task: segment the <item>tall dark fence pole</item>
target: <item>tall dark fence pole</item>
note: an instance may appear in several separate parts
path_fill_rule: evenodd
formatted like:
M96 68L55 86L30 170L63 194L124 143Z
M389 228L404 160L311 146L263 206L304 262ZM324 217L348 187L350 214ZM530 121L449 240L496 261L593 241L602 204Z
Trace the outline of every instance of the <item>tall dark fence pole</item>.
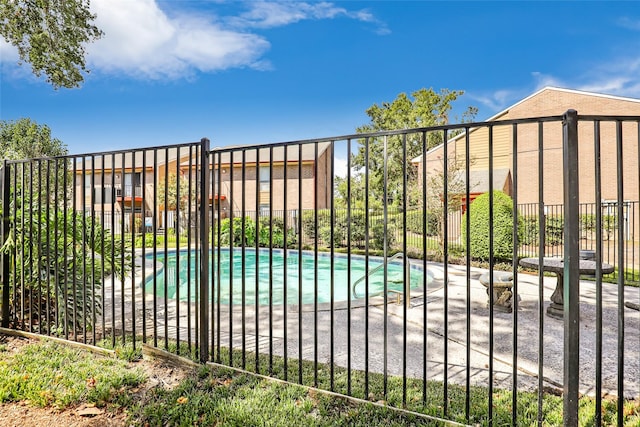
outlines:
M10 208L10 173L6 159L3 161L0 185L2 189L2 243L4 243L8 237L10 226L9 222ZM3 252L1 256L2 270L2 277L1 281L2 285L2 312L1 327L9 327L10 282L10 254Z
M564 413L564 426L578 426L579 363L580 340L579 283L579 191L577 114L576 110L568 110L565 114L563 120L564 210L564 233L565 237L564 248L564 401L563 405Z
M209 226L209 199L210 195L209 162L210 141L206 138L201 139L200 154L200 256L200 302L200 349L199 353L201 362L206 362L209 357L209 320L208 316L209 310Z

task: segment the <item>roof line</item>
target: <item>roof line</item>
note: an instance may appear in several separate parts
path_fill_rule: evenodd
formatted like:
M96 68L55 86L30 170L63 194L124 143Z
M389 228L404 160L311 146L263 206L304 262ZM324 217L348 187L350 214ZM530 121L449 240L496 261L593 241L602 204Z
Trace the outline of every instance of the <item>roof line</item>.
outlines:
M616 100L640 103L640 99L605 94L581 90L557 87L555 86L545 86L524 98L495 114L486 120L487 122L495 120L509 112L510 110L536 96L546 90L550 90L575 94L586 95ZM461 133L432 148L427 152L438 149L445 145L455 141L463 137L465 133ZM416 163L420 161L422 154L411 160L412 163Z

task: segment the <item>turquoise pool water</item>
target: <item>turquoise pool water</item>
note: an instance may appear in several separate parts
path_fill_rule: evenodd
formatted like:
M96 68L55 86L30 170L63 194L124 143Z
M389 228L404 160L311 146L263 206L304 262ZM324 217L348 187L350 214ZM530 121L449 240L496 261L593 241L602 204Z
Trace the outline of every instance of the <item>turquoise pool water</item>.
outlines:
M287 251L286 267L283 250L273 250L270 261L269 249L259 250L257 258L255 249L246 249L244 254L245 264L245 304L252 305L256 304L256 270L258 278L257 299L260 305L269 305L270 280L272 276L272 304L277 305L284 303L285 276L287 291L287 303L297 305L300 291L303 304L312 304L314 300L315 270L314 253L302 251L302 286L299 290L299 255L297 251ZM195 251L191 253L191 264L186 250L180 251L178 257L175 252L168 253L165 266L165 254L158 254L155 281L158 296L164 296L165 277L168 284L167 292L169 298L176 298L178 292L180 300L186 301L190 285L192 298L196 291L196 278L198 274ZM217 250L210 254L216 286L220 286L220 303L225 304L243 304L242 293L243 287L242 266L243 254L241 249L234 249L232 258L228 249L221 249L220 278L217 275ZM334 302L346 301L352 285L365 274L365 258L360 256L351 256L351 285L347 281L348 260L346 255L336 254L334 258ZM331 302L331 254L319 253L317 270L318 294L318 303ZM387 274L388 289L401 291L404 287L402 262L389 262ZM382 268L369 277L369 295L378 294L384 290L384 269ZM410 269L411 288L421 287L423 283L423 271L418 266L412 265ZM369 272L382 263L381 258L369 257ZM145 282L146 293L153 293L154 277L150 275ZM357 285L358 295L363 296L365 289L364 281ZM217 289L212 299L217 302L218 294ZM188 273L191 269L191 279L189 284ZM351 291L351 299L356 298Z

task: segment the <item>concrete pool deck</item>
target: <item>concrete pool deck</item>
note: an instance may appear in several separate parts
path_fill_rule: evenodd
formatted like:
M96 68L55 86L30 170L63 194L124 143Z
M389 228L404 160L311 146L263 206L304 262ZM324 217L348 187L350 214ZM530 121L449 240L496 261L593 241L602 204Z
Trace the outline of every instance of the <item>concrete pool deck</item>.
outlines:
M421 378L423 374L424 340L426 335L427 379L442 381L446 373L448 382L464 384L467 376L467 283L465 266L448 266L448 295L445 303L444 269L441 264L429 263L428 267L434 279L425 293L413 292L410 307L397 304L394 296L388 299L385 324L385 307L380 298L372 299L369 305L353 304L350 313L344 304L336 304L333 314L333 363L346 368L350 333L351 369L365 370L365 335L369 341L369 371L383 373L385 366L388 375L402 375L406 365L406 376ZM494 312L492 346L489 339L490 322L486 289L477 279L484 270L471 268L469 319L469 374L472 384L486 386L489 380L489 355L493 353L493 385L498 388L511 388L515 362L517 367L517 384L519 390L537 390L540 373L544 389L561 391L563 380L563 321L547 316L545 311L556 283L556 277L543 277L544 294L542 318L540 314L538 275L518 274L517 357L515 361L513 355L515 313ZM285 341L288 357L331 363L331 312L324 303L317 311L306 305L301 312L297 306L276 306L270 314L268 305L259 307L257 332L255 306L246 306L244 343L247 351L259 350L264 355L271 347L274 355L284 355ZM580 363L580 391L593 396L595 392L596 348L596 324L595 282L583 280L581 284ZM602 381L604 394L617 395L618 349L618 301L616 284L603 283L603 342ZM640 397L640 312L624 307L624 397ZM228 308L223 306L212 332L222 347L242 348L242 309L235 305L230 320ZM135 298L137 331L141 332L143 312L141 308L142 293L139 285L133 293L129 281L125 286L125 328L130 331L132 323L131 301ZM180 340L195 339L195 310L185 302L180 302ZM168 336L174 338L178 327L177 306L170 300L166 308ZM156 300L158 320L157 335L163 338L165 309L162 297ZM153 297L145 294L147 332L151 333ZM625 287L624 301L639 302L640 288ZM543 331L543 368L541 373L538 366L540 326ZM105 284L107 307L111 298L111 284L109 280ZM120 284L116 284L114 291L115 302L121 301ZM383 352L385 326L387 333L386 360ZM187 328L187 316L190 309L192 329ZM109 310L104 314L108 326L111 322ZM317 325L317 355L314 337L315 325ZM365 317L368 317L368 334L365 333ZM298 343L299 327L302 331L302 342ZM403 354L406 329L406 359ZM116 320L122 317L116 309ZM427 329L423 328L425 313Z

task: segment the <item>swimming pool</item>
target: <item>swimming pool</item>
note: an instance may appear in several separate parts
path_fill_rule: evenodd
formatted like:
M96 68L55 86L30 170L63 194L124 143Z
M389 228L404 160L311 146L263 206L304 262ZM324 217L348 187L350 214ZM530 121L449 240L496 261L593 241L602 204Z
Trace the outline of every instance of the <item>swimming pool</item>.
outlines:
M314 252L302 251L302 286L299 290L299 277L300 271L298 251L288 250L285 264L284 251L275 249L270 253L269 249L260 249L256 258L256 249L245 249L244 304L252 305L256 304L256 263L258 274L258 304L269 305L270 278L272 278L273 305L281 305L285 300L285 276L287 291L287 304L298 305L300 290L303 304L310 304L314 303L315 267ZM174 299L179 294L180 300L186 301L190 285L191 296L195 295L198 271L196 263L196 252L192 251L189 258L187 250L181 250L178 257L175 251L164 254L157 254L156 261L155 285L157 296L164 296L165 277L168 284L167 292L168 298ZM231 258L229 248L221 249L220 276L218 281L217 249L210 254L210 259L213 266L213 278L220 289L220 302L227 305L231 300L234 305L243 303L242 292L243 282L242 267L243 253L241 248L235 248ZM352 300L356 299L351 290L352 285L365 274L365 257L351 255L351 284L348 283L348 256L343 254L334 254L334 302L347 301L350 292ZM318 285L318 303L331 302L331 255L327 253L318 253L317 281ZM396 260L388 263L387 276L388 289L402 291L404 285L402 260ZM384 268L380 269L369 276L369 295L378 294L384 290ZM423 287L423 272L421 266L410 265L410 278L411 288ZM154 283L154 274L145 280L145 291L153 295ZM369 271L382 264L381 257L369 257ZM363 280L357 286L360 297L364 294L365 284ZM217 302L218 294L217 289L212 299ZM148 255L146 259L152 259L152 255ZM230 278L234 283L230 287Z

